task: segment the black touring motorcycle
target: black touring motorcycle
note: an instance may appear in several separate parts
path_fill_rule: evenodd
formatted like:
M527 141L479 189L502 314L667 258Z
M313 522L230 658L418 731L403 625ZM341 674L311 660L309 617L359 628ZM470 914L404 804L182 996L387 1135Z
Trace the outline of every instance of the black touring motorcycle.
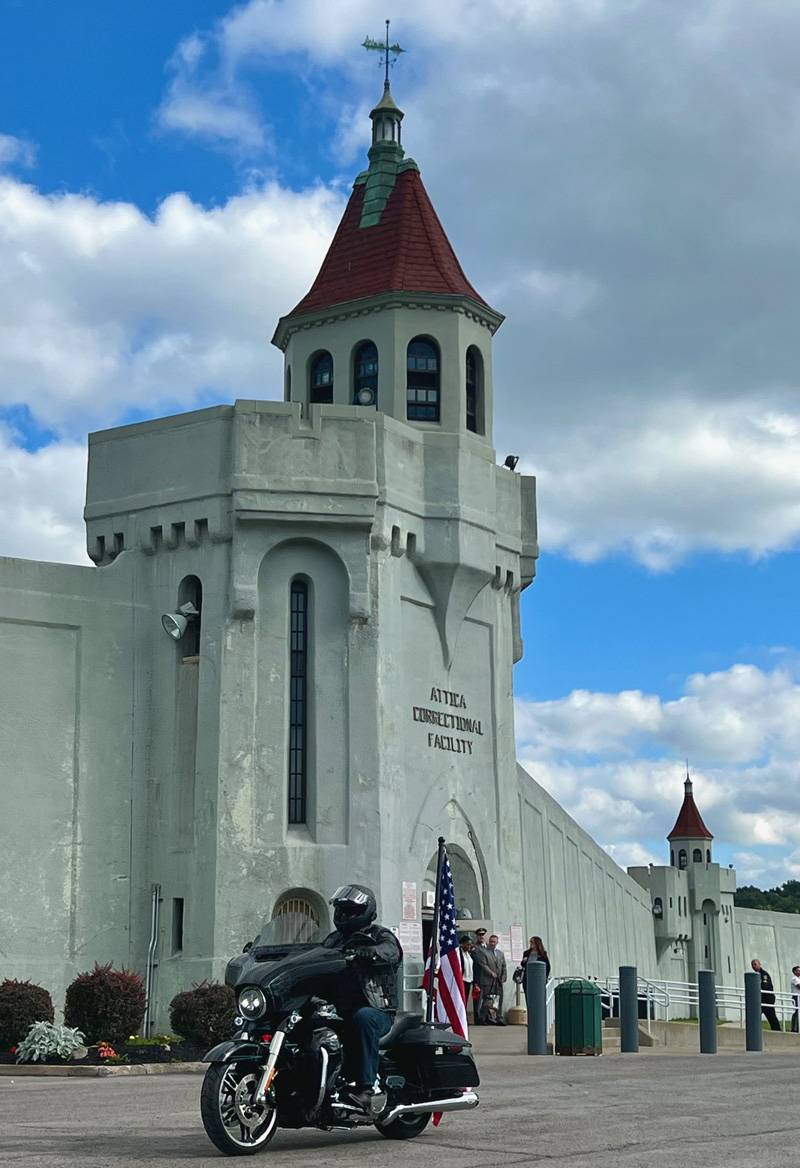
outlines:
M479 1079L469 1043L442 1024L427 1025L420 1014L399 1015L381 1043L379 1074L368 1114L346 1101L341 1019L325 995L348 967L349 956L322 946L315 926L301 914L288 914L270 921L251 945L228 964L225 981L238 993L235 1037L212 1048L203 1059L210 1064L202 1085L201 1112L206 1133L219 1150L232 1156L256 1153L268 1144L277 1128L351 1129L373 1124L386 1139L411 1139L423 1132L433 1113L476 1108Z

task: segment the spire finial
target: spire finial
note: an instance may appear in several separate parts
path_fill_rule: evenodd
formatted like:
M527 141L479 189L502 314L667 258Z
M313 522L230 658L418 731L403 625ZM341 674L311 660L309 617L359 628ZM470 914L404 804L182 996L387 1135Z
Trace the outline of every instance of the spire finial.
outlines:
M685 789L686 794L692 794L692 782L690 777L689 766L689 762L687 757L686 762L686 766Z
M381 56L380 65L385 67L384 89L389 90L389 69L397 60L400 54L406 51L397 43L389 45L389 33L390 19L385 20L385 41L378 41L367 36L361 46L368 50L380 52Z

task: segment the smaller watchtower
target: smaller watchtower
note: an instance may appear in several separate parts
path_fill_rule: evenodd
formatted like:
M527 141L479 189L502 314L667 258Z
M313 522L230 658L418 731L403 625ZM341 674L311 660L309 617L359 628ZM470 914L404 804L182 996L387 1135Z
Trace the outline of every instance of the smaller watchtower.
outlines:
M686 871L690 863L712 863L711 843L714 837L706 826L694 801L693 788L687 766L687 771L684 786L684 800L674 826L668 837L670 845L670 866Z

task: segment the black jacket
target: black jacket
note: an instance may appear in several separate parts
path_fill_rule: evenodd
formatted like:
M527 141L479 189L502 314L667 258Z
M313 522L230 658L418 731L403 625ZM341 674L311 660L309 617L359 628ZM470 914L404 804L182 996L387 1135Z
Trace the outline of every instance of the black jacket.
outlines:
M761 982L761 997L762 1005L774 1005L775 1001L774 987L772 979L768 972L763 968L759 971Z
M364 1006L395 1012L398 1006L397 974L403 955L400 945L393 932L373 923L365 929L346 935L336 931L330 934L323 943L324 947L351 953L356 952L359 956L337 982L331 997L334 1004L341 1013L350 1013Z
M526 969L528 961L533 957L534 960L541 960L538 954L534 954L533 950L527 949L523 953L520 966L522 973L521 983L524 987L526 983ZM551 965L548 957L544 957L544 961L546 968L546 979L550 979Z

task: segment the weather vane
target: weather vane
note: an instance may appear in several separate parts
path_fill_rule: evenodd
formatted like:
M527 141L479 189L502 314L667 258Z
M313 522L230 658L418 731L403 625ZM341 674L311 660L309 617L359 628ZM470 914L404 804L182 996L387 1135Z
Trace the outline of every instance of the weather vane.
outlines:
M389 67L394 65L400 54L406 51L397 43L389 45L389 30L390 22L387 18L385 22L386 29L385 34L385 43L366 36L362 47L370 51L380 52L382 59L379 64L385 65L385 86L389 86Z

